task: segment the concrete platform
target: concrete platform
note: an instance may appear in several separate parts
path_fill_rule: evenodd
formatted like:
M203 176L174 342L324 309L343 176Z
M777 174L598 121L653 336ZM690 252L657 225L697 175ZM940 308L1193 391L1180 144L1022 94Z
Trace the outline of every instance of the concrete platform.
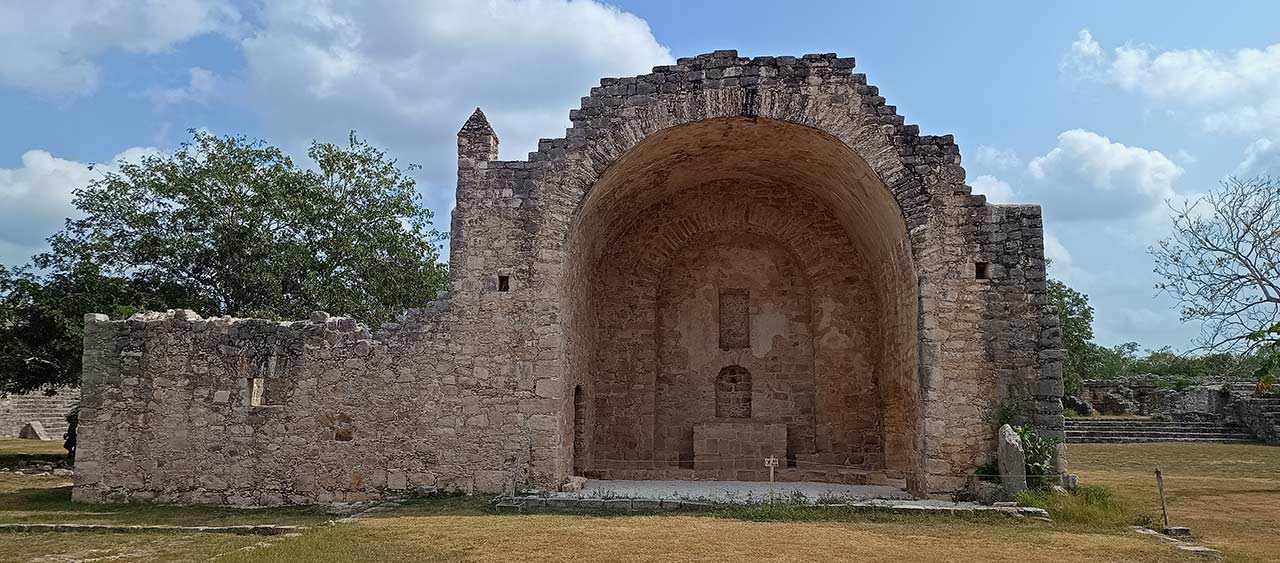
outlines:
M686 500L713 503L740 502L747 503L783 500L803 501L811 504L878 499L908 500L913 498L905 491L896 487L867 485L852 485L812 482L781 482L777 483L738 481L614 480L589 480L580 492L552 493L552 498L571 498L602 499L621 498L655 500Z
M777 502L841 508L861 511L906 514L944 514L953 515L987 513L998 513L1012 516L1048 519L1048 513L1041 508L1008 506L986 506L971 502L955 502L940 500L916 500L901 489L890 487L807 482L778 483L731 481L669 481L589 480L581 491L548 493L505 498L495 506L501 510L523 512L556 511L637 513L687 510L702 511L729 504L751 504Z

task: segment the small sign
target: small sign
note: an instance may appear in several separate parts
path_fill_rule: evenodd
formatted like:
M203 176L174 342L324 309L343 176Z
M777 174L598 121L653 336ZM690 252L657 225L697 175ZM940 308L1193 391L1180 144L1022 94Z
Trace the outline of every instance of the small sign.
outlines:
M770 482L774 482L775 478L775 468L778 467L778 458L775 456L771 456L764 459L764 465L769 468L770 476Z

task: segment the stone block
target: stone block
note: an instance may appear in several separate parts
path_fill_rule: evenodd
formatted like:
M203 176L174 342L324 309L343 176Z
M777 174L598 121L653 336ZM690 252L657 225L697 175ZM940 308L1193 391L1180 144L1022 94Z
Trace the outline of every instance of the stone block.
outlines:
M1020 438L1009 425L1005 424L999 429L997 453L1002 485L1009 496L1013 497L1027 489L1027 485L1024 450Z
M52 438L45 429L43 425L40 421L29 421L21 428L18 434L18 438L22 439L39 440L51 440Z

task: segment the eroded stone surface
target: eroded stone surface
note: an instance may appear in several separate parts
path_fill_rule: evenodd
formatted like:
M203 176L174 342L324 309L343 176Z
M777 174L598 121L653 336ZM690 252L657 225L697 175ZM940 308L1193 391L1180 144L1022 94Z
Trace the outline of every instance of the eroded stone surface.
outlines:
M1012 498L1028 488L1025 465L1025 453L1019 435L1006 423L1000 427L998 434L998 466L1000 470L1001 483L1006 493Z
M120 322L87 316L77 500L274 504L370 500L407 490L499 491L531 486L554 490L573 473L695 479L694 427L728 420L785 427L779 480L904 487L917 494L959 489L973 470L996 454L988 416L1003 405L1046 435L1061 437L1061 331L1045 299L1042 218L1035 205L989 205L967 187L952 137L919 135L845 59L830 55L744 58L719 50L635 77L603 79L570 115L572 126L563 138L543 140L526 161L497 161L498 136L478 109L459 133L457 204L452 215L449 294L372 333L354 320L317 313L302 322L209 318L187 312L151 313Z

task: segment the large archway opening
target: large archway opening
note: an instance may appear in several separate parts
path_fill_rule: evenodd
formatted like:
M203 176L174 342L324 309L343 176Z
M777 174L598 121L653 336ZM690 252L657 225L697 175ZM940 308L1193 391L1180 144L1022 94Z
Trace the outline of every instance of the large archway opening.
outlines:
M569 389L581 388L579 422L567 436L575 471L593 478L768 479L763 457L779 458L780 478L861 484L903 481L921 472L917 328L917 286L908 237L898 202L860 156L835 137L813 128L762 118L718 118L675 127L649 135L614 162L591 189L572 220L561 305Z

